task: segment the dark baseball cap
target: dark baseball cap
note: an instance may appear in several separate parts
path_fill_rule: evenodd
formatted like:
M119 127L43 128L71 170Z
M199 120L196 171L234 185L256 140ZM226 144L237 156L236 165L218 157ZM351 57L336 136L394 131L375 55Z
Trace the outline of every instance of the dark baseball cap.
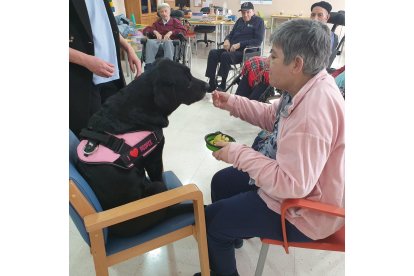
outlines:
M254 10L254 7L252 3L250 2L243 2L245 3L241 4L241 7L239 11L250 10L250 9Z

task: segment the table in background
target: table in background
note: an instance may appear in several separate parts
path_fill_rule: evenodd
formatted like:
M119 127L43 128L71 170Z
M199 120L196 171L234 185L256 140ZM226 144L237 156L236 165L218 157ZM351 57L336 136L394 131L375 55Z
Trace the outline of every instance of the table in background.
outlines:
M280 14L272 14L271 17L271 24L270 28L271 30L271 34L273 33L273 29L274 21L278 22L277 21L277 20L284 21L290 20L296 18L309 19L309 17L296 15Z
M220 32L220 37L222 43L224 40L225 34L224 36L225 31L224 28L227 27L231 27L236 23L232 21L219 20L211 21L203 21L193 20L189 19L188 22L189 23L194 26L213 26L216 28L215 33L215 42L216 50L218 47L218 42L219 34Z

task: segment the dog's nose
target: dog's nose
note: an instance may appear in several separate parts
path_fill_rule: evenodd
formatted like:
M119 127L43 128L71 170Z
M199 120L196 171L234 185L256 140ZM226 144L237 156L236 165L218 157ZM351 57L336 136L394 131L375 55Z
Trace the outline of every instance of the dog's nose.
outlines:
M208 90L210 89L210 85L207 83L205 83L205 90L209 91Z

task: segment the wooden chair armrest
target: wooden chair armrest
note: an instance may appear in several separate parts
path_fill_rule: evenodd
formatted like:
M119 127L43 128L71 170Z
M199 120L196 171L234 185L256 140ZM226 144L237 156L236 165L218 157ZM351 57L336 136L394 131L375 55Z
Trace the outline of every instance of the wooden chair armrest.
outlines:
M343 208L324 203L319 202L301 198L299 199L289 199L285 200L282 204L281 209L282 214L284 214L289 208L298 207L305 208L313 210L318 211L340 217L345 217L345 209Z
M203 206L203 198L202 193L195 184L189 184L171 190L131 202L111 209L85 216L84 221L87 232L93 232L128 220L134 218L153 212L184 201L191 200Z

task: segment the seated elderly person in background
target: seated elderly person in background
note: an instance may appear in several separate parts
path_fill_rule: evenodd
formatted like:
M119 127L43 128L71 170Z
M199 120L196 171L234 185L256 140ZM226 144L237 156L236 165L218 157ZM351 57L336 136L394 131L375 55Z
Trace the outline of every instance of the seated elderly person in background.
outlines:
M226 36L223 46L223 49L212 49L209 53L205 76L209 78L209 82L210 88L208 92L211 92L217 88L216 75L217 64L220 63L218 74L221 78L221 82L219 89L223 91L225 90L227 77L232 64L237 64L243 61L243 51L246 46L260 46L264 38L264 34L265 28L263 19L254 14L254 5L250 2L246 2L242 4L240 9L242 17L237 20L230 34Z
M170 6L166 3L162 3L157 6L157 11L160 19L153 23L154 24L143 29L143 34L149 38L146 43L145 62L147 67L155 61L155 57L161 44L164 51L164 57L168 58L172 60L174 55L174 46L171 40L178 39L179 34L186 35L187 31L183 24L179 20L175 18L171 18L171 10Z
M247 97L250 99L258 100L260 96L260 89L259 85L264 86L268 84L268 67L266 70L265 61L266 57L254 57L246 61L242 69L241 80L238 86L237 90L235 94ZM328 2L323 1L315 3L311 6L311 13L310 18L313 20L319 21L326 24L330 17L330 13L332 9L332 7ZM330 31L331 47L331 54L329 59L328 68L332 63L336 56L335 48L338 43L338 39L337 35ZM265 77L263 80L263 76Z
M270 85L284 91L280 99L268 104L223 92L215 91L212 95L214 107L229 111L230 115L270 131L271 135L259 145L258 151L242 143L220 141L216 143L221 149L212 153L215 158L230 164L230 167L220 170L212 177L211 186L212 204L205 207L205 214L211 275L238 276L235 249L239 239L250 237L257 237L283 240L281 228L281 203L288 198L304 198L341 207L344 206L345 192L344 157L345 149L344 100L340 94L333 78L326 71L330 53L330 31L326 24L312 20L294 19L282 23L271 36L270 40L272 47L269 59L269 79ZM317 214L311 210L298 208L293 212L288 212L286 216L289 241L311 241L325 238L339 230L344 224L344 219L324 214Z
M244 62L240 75L241 79L239 83L235 94L246 97L253 100L260 100L263 93L269 85L269 70L267 62L267 58L262 56L254 56Z
M327 24L328 20L329 20L332 7L330 3L323 1L319 1L321 2L314 3L311 7L311 13L310 18L324 23ZM329 60L328 69L336 57L336 53L335 49L338 44L338 36L333 32L330 33L331 43L331 54Z

